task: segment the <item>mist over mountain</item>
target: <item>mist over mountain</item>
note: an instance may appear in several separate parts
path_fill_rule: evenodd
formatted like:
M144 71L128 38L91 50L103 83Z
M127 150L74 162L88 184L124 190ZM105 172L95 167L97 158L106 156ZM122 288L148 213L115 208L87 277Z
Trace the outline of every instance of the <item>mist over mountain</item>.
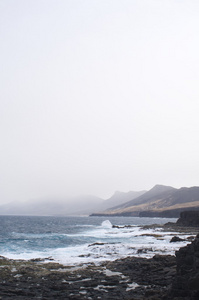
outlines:
M105 210L105 209L109 209L116 206L122 206L123 203L127 203L127 201L135 199L140 196L144 194L147 191L130 191L126 193L124 192L116 191L110 198L104 201L101 208Z
M67 215L88 215L96 211L103 211L115 205L119 205L131 199L136 198L140 195L146 191L137 192L129 191L128 193L116 191L113 196L106 200L92 195L84 195L76 197L68 198L55 198L37 199L31 200L24 202L17 201L6 204L0 206L0 214L3 215L58 215L62 216Z
M180 212L184 210L199 210L199 187L189 187L191 188L184 187L177 189L170 186L156 185L148 191L134 191L124 192L116 191L110 198L105 200L101 198L91 195L82 195L77 197L67 198L56 198L36 199L24 202L17 201L6 204L0 206L0 215L36 215L40 216L49 215L59 216L76 215L120 216L133 216L164 217L179 217Z
M0 208L2 212L43 214L48 213L64 214L106 210L109 205L102 199L90 201L69 199L67 195L97 195L108 198L117 190L126 191L135 190L149 189L157 183L166 183L175 187L198 185L199 171L199 139L198 135L199 87L198 81L199 53L198 31L199 25L199 1L195 0L186 1L128 0L101 1L33 0L0 0L1 29L0 34L0 80L1 84L0 117L0 141L1 145L0 166L0 205L14 201L18 201ZM134 200L134 196L127 199L121 195L122 203ZM111 208L120 205L115 196ZM55 199L43 199L48 196Z
M36 215L40 216L51 215L61 216L68 215L85 215L89 214L99 208L104 201L104 200L98 197L90 195L83 196L68 198L70 199L62 198L54 198L38 199L32 200L25 202L13 202L6 204L0 206L0 215Z

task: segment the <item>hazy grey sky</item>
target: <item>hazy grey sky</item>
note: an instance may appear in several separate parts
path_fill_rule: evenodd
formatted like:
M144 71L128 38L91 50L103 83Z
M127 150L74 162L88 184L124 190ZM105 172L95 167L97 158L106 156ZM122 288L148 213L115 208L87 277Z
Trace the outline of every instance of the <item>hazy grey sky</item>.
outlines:
M0 0L0 7L0 98L0 141L1 145L0 166L0 203L21 199L84 194L92 194L107 198L116 190L124 191L149 189L157 183L178 187L199 185L199 16L199 0L194 0L27 0Z

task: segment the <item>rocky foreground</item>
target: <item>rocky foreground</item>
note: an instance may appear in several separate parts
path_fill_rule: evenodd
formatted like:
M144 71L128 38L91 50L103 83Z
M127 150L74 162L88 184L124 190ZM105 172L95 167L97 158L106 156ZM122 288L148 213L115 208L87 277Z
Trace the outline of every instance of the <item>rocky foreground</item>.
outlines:
M199 299L199 234L194 241L189 245L178 250L175 256L165 255L156 255L150 259L135 257L129 257L111 262L102 263L100 266L90 265L82 266L71 268L57 263L38 260L22 261L24 260L10 260L0 256L0 299L102 299L147 299L151 300L168 299L184 300L193 299Z
M167 293L175 277L176 269L176 261L174 256L155 256L151 259L135 258L127 258L111 262L104 263L99 266L92 265L85 267L71 269L59 264L50 262L48 263L43 263L40 261L19 261L9 260L1 257L0 262L0 295L1 299L110 299L167 299Z
M80 266L71 268L51 261L33 260L28 261L18 260L10 260L0 256L0 299L49 299L95 299L105 299L109 300L114 299L124 299L128 300L132 299L167 300L190 300L199 299L199 235L197 235L193 242L185 247L176 252L176 256L166 255L156 255L150 259L138 257L129 257L111 262L105 262L98 266L93 264ZM175 230L177 225L167 224L164 230ZM183 231L196 233L198 229L184 228ZM178 236L175 241L179 241Z

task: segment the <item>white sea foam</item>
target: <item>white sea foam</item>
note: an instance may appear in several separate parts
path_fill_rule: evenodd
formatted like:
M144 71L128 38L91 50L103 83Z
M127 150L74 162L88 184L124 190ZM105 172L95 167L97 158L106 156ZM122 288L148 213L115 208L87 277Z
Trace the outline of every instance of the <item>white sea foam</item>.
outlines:
M151 257L155 254L174 254L176 250L188 243L186 242L169 243L171 236L165 236L165 239L160 241L152 237L141 238L143 240L136 239L132 242L133 238L127 243L101 243L91 245L87 244L77 246L53 249L49 249L45 251L41 251L17 253L5 253L5 257L6 256L13 259L24 259L41 258L52 257L54 260L64 264L73 266L73 265L85 263L95 263L97 264L103 261L109 260L113 260L124 257L128 256Z
M108 269L105 269L104 272L105 275L109 277L114 276L119 276L123 279L125 279L129 277L125 276L120 272L114 272Z
M127 287L126 291L133 290L140 285L136 284L138 283L132 282L134 283L128 284L128 289Z
M109 220L106 220L102 222L101 226L105 228L112 228L112 224L111 223Z
M173 235L178 235L178 232L164 232L159 229L142 229L141 227L137 226L114 228L109 220L105 220L99 226L84 226L85 228L80 231L73 233L46 233L42 234L24 233L12 233L17 242L24 239L23 249L18 242L10 248L3 249L0 254L9 258L16 259L29 259L40 258L44 259L50 257L56 261L66 265L72 266L85 263L93 263L97 264L107 260L113 260L126 257L126 256L151 257L155 254L174 254L180 247L185 246L188 242L169 243ZM44 246L34 248L30 246L24 246L30 242L32 243L36 243L37 239L39 244L45 239ZM59 247L55 242L61 240L62 242ZM182 238L186 239L189 235L181 235ZM49 245L54 242L53 246Z

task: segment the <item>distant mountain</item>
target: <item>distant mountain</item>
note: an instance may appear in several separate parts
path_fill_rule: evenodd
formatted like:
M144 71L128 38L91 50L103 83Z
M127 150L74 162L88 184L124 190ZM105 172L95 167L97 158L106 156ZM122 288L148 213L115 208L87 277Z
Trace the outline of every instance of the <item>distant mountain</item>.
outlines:
M110 208L119 206L119 207L124 203L125 203L130 200L134 199L144 194L147 191L134 191L124 192L116 191L111 197L103 202L101 209L102 210L110 209Z
M70 198L65 198L37 199L24 202L14 202L2 205L0 205L0 215L41 215L39 216L48 215L60 216L71 215L79 215L122 216L138 216L161 217L179 217L181 211L188 210L199 210L199 187L184 188L177 189L170 186L156 185L151 190L135 192L131 191L126 193L117 191L113 196L106 200L91 195L81 196Z
M95 211L98 207L99 209L105 200L91 195L86 196L82 196L69 198L62 198L64 199L56 198L51 198L31 200L24 202L13 202L6 204L0 206L0 215L36 215L40 216L49 215L58 215L62 216L67 215L87 215Z
M132 198L131 200L118 207L119 208L127 208L131 206L136 205L147 203L151 201L157 200L160 197L164 197L170 194L172 192L170 191L176 190L175 188L168 186L159 185L155 185L152 189L144 193L136 198Z
M180 212L184 210L195 210L199 209L199 187L184 188L177 189L169 186L157 185L152 188L152 189L140 196L127 202L107 210L102 213L98 213L98 215L115 215L132 216L169 217L179 217Z
M131 199L136 198L140 195L144 193L145 192L130 192L126 193L122 192L117 192L110 198L106 200L100 198L95 196L89 195L85 195L76 197L59 199L61 198L55 198L37 199L31 200L24 202L13 202L2 205L0 205L0 215L37 215L41 216L46 215L54 215L58 216L71 215L88 215L96 211L103 211L115 205L119 205Z

